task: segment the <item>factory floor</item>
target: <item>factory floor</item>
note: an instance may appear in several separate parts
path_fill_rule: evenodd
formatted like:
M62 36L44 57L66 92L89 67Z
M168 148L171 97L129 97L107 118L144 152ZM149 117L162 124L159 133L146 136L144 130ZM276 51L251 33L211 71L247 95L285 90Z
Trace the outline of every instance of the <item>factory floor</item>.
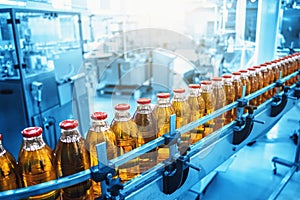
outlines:
M290 168L281 165L277 165L277 174L273 175L273 165L271 161L274 156L276 156L290 161L294 161L296 146L290 137L294 132L300 128L299 122L294 121L290 121L290 119L296 119L300 120L300 103L292 109L264 136L260 138L251 146L246 146L216 170L217 174L215 177L205 190L200 199L207 200L215 200L222 199L239 200L243 199L252 200L262 200L267 199L277 187ZM108 122L110 123L113 118L113 106L118 103L129 103L131 107L130 113L133 114L136 107L135 99L131 96L131 97L116 96L112 98L111 96L102 96L101 98L97 97L94 100L94 110L103 111L108 112ZM296 172L278 198L278 200L300 200L300 172ZM195 195L189 195L188 194L178 199L194 199Z
M222 199L239 200L243 199L252 200L263 200L268 198L277 187L290 168L281 165L277 165L277 174L273 175L273 165L271 161L274 156L282 158L290 161L294 161L296 146L290 138L294 131L300 129L300 124L295 120L300 120L300 103L292 109L264 136L260 138L251 146L246 146L216 170L218 173L206 189L201 199L204 200L215 200ZM277 200L300 200L300 172L296 172L278 197ZM295 119L291 122L290 119Z

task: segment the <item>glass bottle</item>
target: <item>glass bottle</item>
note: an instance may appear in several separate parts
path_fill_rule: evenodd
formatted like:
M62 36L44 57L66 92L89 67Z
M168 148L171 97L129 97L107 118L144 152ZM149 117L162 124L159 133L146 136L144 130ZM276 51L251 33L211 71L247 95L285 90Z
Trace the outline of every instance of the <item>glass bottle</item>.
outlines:
M239 70L240 73L241 71L241 77L242 87L245 86L246 86L246 96L250 94L251 92L251 85L250 83L248 70Z
M202 81L201 84L201 95L205 103L205 106L204 115L207 115L213 112L214 110L215 102L215 98L212 89L212 82L210 81ZM204 125L205 129L204 130L204 136L206 136L213 132L214 122L213 120L208 120Z
M235 99L235 92L232 81L232 76L230 75L224 75L222 76L223 80L223 86L225 93L225 99L226 97L225 105L227 105L233 103ZM226 125L227 124L233 121L234 116L233 115L233 108L232 110L225 112L224 116L225 120L224 124Z
M86 139L87 148L90 154L90 158L91 166L97 166L98 164L96 145L103 142L106 142L106 148L107 156L108 160L110 160L116 157L117 157L116 146L116 138L115 134L112 130L108 124L106 120L108 116L106 112L94 112L91 116L91 118L92 122L87 134ZM101 189L100 182L98 183L94 181L92 181L93 190L94 194L94 197L99 197L101 194Z
M225 91L223 87L223 82L221 77L213 77L212 80L212 87L213 93L215 100L215 105L214 110L217 110L225 106L226 102L226 98ZM222 114L214 119L214 130L217 130L223 127L225 121L224 114Z
M170 131L170 116L174 114L175 114L174 108L173 107L170 101L170 93L158 93L157 96L158 100L157 104L154 109L154 113L157 120L158 130L158 137L160 137L166 133ZM158 162L161 162L166 159L169 158L169 148L165 145L163 145L159 147L158 152Z
M279 61L277 60L271 61L272 65L271 65L274 76L274 81L275 83L278 79L279 80L280 73L279 68ZM273 94L274 95L275 95L277 91L277 87L274 87L272 92Z
M261 66L255 66L252 68L256 69L256 74L258 82L257 86L258 85L257 91L258 90L262 89L264 84L262 71ZM256 106L259 106L262 102L262 95L259 95L256 99Z
M204 116L205 107L205 103L201 95L200 94L200 85L198 84L189 84L189 90L188 103L190 107L190 111L191 110L189 122L192 122L199 119ZM191 133L191 144L193 144L200 140L204 137L204 125L201 125L190 131Z
M19 153L18 160L18 167L20 171L22 180L22 186L26 187L53 180L57 179L56 164L56 160L54 154L51 149L44 141L42 137L42 128L38 127L31 127L25 128L22 132L23 138L23 142ZM40 200L51 199L60 199L60 190L55 190L39 195L30 197L27 199L36 199Z
M19 172L16 161L15 160L13 156L3 147L2 142L2 134L0 134L0 180L0 192L3 191L9 190L16 189L19 187Z
M133 119L137 126L138 130L137 148L157 138L158 130L157 126L157 122L153 112L151 106L150 107L151 99L149 98L141 98L137 100L138 105L136 110L133 116ZM139 163L140 173L144 172L151 168L157 164L157 150L156 148L139 157Z
M120 156L136 148L137 146L137 141L139 133L138 132L138 128L137 126L131 117L130 113L129 112L130 106L127 104L118 104L114 107L115 111L115 115L113 120L111 124L111 127L113 131L116 135L117 147L117 155ZM129 180L133 178L139 174L139 171L138 158L135 158L124 164L118 167L118 174L122 181L123 182L129 181Z
M241 72L232 72L233 78L233 82L232 82L234 89L235 97L234 101L236 101L236 100L241 98L242 96L242 87L241 76ZM233 111L233 120L236 119L237 111L236 107Z
M268 70L269 74L269 84L271 84L275 82L276 80L275 81L275 76L274 72L272 68L272 63L270 62L266 62L267 66L266 66ZM270 90L269 91L269 98L272 98L274 95L274 93L272 89Z
M270 81L269 72L266 64L261 64L260 67L261 65L261 69L263 80L263 87L264 87L268 86ZM270 96L269 91L266 91L262 96L261 102L263 103L264 102L270 98Z
M61 129L61 133L60 138L55 148L55 153L57 161L57 168L59 177L63 177L67 176L86 170L90 168L90 160L89 153L85 146L85 142L80 133L78 129L78 120L63 120L59 125ZM62 197L64 200L68 199L73 200L89 199L93 199L93 193L91 185L91 180L87 180L78 184L68 187L62 189Z
M251 90L251 93L255 93L253 92L257 91L258 87L258 79L256 73L256 69L254 68L248 68L249 72L249 78ZM253 105L257 105L257 101L256 98L251 100L250 99L250 104Z
M185 96L185 89L183 88L178 88L180 89L175 89L173 90L174 94L172 101L172 105L176 115L176 128L179 128L187 124L188 124L190 116L190 107L187 100ZM182 153L180 154L184 154L188 148L190 144L190 139L191 135L190 132L188 132L181 135L181 142L179 145L179 151Z

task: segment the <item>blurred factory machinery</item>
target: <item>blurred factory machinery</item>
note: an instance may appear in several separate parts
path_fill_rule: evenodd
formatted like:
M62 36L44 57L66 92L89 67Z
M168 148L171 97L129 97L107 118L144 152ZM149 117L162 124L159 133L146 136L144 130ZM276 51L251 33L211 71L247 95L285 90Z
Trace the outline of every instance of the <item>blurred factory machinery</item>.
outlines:
M77 119L79 123L79 131L85 139L91 122L90 115L96 111L104 111L109 114L104 118L112 122L113 115L112 106L118 103L128 103L131 107L127 109L132 113L137 104L136 100L142 97L149 97L152 101L151 107L157 103L157 93L172 93L173 88L183 88L188 90L190 84L200 84L203 80L207 80L268 62L267 66L274 64L277 59L291 54L295 57L285 57L290 63L299 61L300 41L300 0L174 0L127 0L84 0L9 0L0 2L0 130L7 149L17 159L22 141L21 131L25 128L37 126L42 127L44 141L54 150L59 139L61 131L59 123L66 119ZM205 192L206 187L215 176L215 170L245 147L252 144L265 135L291 110L297 113L296 120L299 115L300 81L286 84L300 75L299 71L290 71L283 78L283 71L278 74L278 80L264 85L258 90L246 96L244 87L242 98L178 129L175 124L175 114L170 117L170 131L165 135L111 160L107 160L107 154L104 143L97 145L99 165L82 172L50 182L11 191L0 192L0 198L10 199L26 197L70 186L89 179L101 182L103 199L199 199ZM121 183L113 176L119 166L162 145L169 145L170 157L163 162L125 183ZM233 109L238 109L236 119L194 144L190 145L184 155L178 154L176 141L182 135L206 123ZM277 163L291 168L290 177L285 178L278 189L273 192L270 199L276 198L295 172L299 171L299 157L300 145L297 130L291 139L298 145L294 161L290 162L275 157L272 161L277 174ZM255 107L248 105L250 101L268 92L277 90L274 95L267 98L265 102Z

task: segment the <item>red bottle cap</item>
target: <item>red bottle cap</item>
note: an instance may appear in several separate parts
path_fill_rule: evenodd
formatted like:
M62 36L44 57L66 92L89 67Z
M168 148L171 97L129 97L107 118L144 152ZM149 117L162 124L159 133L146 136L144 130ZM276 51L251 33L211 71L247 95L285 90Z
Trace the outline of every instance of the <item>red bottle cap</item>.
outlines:
M189 84L189 88L196 88L194 89L200 88L200 84Z
M221 76L224 78L232 78L232 76L228 74L224 75Z
M158 93L157 96L159 98L169 98L170 97L170 93Z
M108 116L106 112L95 112L91 115L91 119L96 120L105 120L107 117Z
M262 66L253 66L253 68L258 69L262 68L260 67Z
M147 104L151 103L151 99L149 98L141 98L137 100L137 103L140 104Z
M122 111L129 110L130 109L130 105L126 104L118 104L113 108L116 108L114 109L118 111Z
M21 132L23 136L23 137L28 138L36 137L41 135L43 131L41 127L30 127L26 128Z
M254 68L248 68L248 70L253 71L257 70Z
M239 72L243 73L247 73L249 71L245 69L243 70L239 70Z
M201 81L201 84L206 85L211 85L213 83L210 81Z
M60 123L59 125L61 129L68 130L73 129L78 127L78 122L77 120L73 120L69 119L70 120L65 120Z
M178 89L173 89L173 92L176 93L184 93L185 91L185 89L183 88L176 88Z
M220 77L212 77L212 81L222 81L222 78Z
M0 140L2 140L2 134L0 134Z
M265 62L266 66L267 65L273 64L270 62Z
M241 75L241 72L232 72L233 75Z

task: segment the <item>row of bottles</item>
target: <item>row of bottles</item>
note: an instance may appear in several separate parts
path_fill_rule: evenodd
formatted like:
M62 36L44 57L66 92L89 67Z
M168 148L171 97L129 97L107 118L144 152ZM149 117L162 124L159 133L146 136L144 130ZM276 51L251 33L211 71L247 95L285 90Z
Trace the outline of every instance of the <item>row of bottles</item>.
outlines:
M54 151L44 142L42 135L42 128L38 127L31 127L27 128L22 131L23 140L18 157L18 162L6 151L0 142L0 155L1 170L0 183L1 181L0 191L2 191L24 187L32 186L41 183L56 179L60 177L71 175L90 168L89 154L85 147L84 141L77 129L78 123L76 120L66 120L60 123L62 130L60 139ZM93 199L93 195L90 189L91 184L91 180L90 180L59 190L51 191L40 195L28 197L28 199ZM0 141L3 139L0 134Z
M66 120L60 123L61 135L56 148L52 151L43 140L41 127L30 127L22 130L23 140L17 163L2 145L2 137L0 133L0 191L15 189L19 187L26 187L80 172L98 164L96 149L96 144L106 141L107 155L109 160L128 152L161 136L170 131L170 116L176 113L176 128L179 128L233 102L242 96L242 87L246 86L246 96L278 80L281 72L284 77L300 69L300 53L289 56L236 72L219 77L215 77L210 81L203 81L199 84L189 84L189 95L185 95L185 88L173 89L174 96L170 100L170 93L157 93L157 103L152 111L150 98L141 98L137 100L138 106L132 117L129 112L130 106L126 104L119 104L114 107L115 115L110 126L107 121L107 112L96 112L91 115L91 124L85 140L78 131L78 122L74 120ZM133 160L118 167L117 174L124 183L169 157L169 149L167 145L162 145ZM233 109L197 127L182 135L178 144L179 150L183 155L189 146L195 143L211 133L234 120L236 115L236 109ZM59 190L36 196L28 199L91 199L101 195L100 183L88 180L81 183ZM259 105L274 95L278 89L272 89L252 100L250 104ZM291 85L297 82L297 77L292 77L286 84Z

